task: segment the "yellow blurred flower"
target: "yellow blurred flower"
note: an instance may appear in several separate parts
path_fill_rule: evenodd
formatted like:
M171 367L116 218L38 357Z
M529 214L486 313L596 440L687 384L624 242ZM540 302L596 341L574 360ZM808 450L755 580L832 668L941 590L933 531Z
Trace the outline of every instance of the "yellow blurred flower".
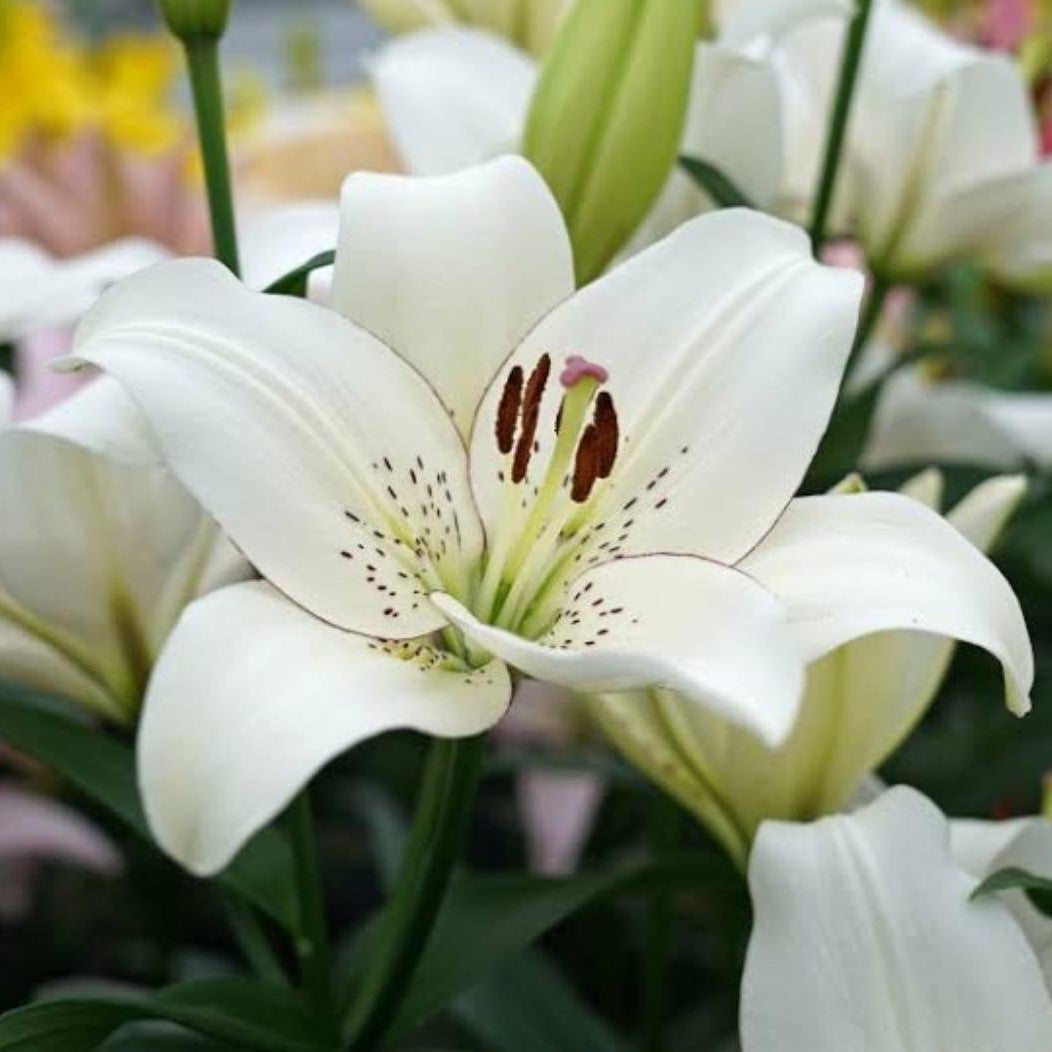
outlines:
M174 51L165 39L154 36L126 34L92 50L67 30L50 5L32 0L4 0L0 5L0 96L5 99L0 115L0 158L14 155L40 143L62 142L88 130L99 130L114 147L155 154L170 149L185 133L184 123L168 97L176 67Z

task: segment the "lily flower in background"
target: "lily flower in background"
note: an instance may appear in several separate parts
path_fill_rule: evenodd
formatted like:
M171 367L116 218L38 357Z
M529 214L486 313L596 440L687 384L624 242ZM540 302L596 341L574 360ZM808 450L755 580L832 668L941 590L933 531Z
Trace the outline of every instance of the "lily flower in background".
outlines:
M855 235L864 246L872 268L887 280L913 280L946 263L964 258L981 260L1002 281L1026 287L1044 287L1052 266L1052 230L1049 225L1052 172L1041 160L1034 110L1023 75L1011 58L954 41L915 9L897 0L875 0L859 73L836 194L833 229ZM822 157L821 143L836 85L845 24L841 17L801 25L781 37L772 57L779 69L786 116L786 167L780 211L805 217ZM760 32L778 13L764 0L742 0L734 7L757 12L756 29ZM750 97L741 90L726 105L749 105Z
M395 146L407 169L416 174L444 174L488 159L502 152L521 150L527 115L540 71L535 59L494 34L460 27L440 27L409 34L382 47L368 66ZM842 0L805 0L785 8L744 4L729 10L717 40L695 45L686 116L677 152L716 162L758 206L774 210L782 204L784 178L791 167L784 155L787 149L805 150L783 94L783 77L776 59L776 42L801 24L845 15L851 8ZM711 207L705 195L685 173L672 171L655 205L628 243L634 252L664 237L681 223ZM593 84L580 88L579 95L599 98ZM565 133L564 153L582 136ZM558 137L550 145L558 153Z
M861 463L865 469L880 470L932 461L979 466L996 470L1017 469L1029 464L1045 467L1052 465L1052 395L1036 391L1016 392L999 390L966 380L945 380L932 375L922 366L899 370L885 382L873 416Z
M29 424L0 431L0 490L5 496L0 535L0 678L69 697L110 721L129 726L136 720L149 672L167 634L188 601L214 587L244 578L248 568L185 489L163 467L133 465L92 452L66 437L72 431L88 444L97 428L105 428L111 451L119 451L113 439L117 421L133 422L137 419L113 381L100 380ZM125 448L137 458L146 443L125 432Z
M0 783L0 918L10 922L18 920L30 908L33 876L40 864L52 862L72 865L111 878L121 873L122 863L116 848L104 834L72 809L5 781Z
M860 635L909 627L984 643L1004 661L1010 707L1026 712L1033 660L1018 604L1000 575L952 527L919 503L893 493L791 500L828 420L850 345L861 291L859 276L814 264L806 237L795 227L755 213L728 210L704 217L575 294L569 244L559 210L539 176L520 159L506 159L435 180L357 174L346 183L331 310L293 299L253 295L215 263L183 260L150 269L109 291L79 330L74 359L109 370L133 393L167 462L266 579L224 590L192 606L174 631L151 681L138 743L145 807L159 843L195 873L215 872L333 756L369 736L401 726L449 737L474 735L498 722L510 701L511 670L587 693L664 686L777 744L794 726L806 664Z
M742 1052L842 1052L846 1049L905 1052L915 1049L952 1049L956 1052L988 1052L992 1049L1043 1052L1052 1046L1052 997L1034 951L1010 910L994 898L969 899L978 881L953 859L948 821L929 800L901 786L855 814L825 818L810 826L773 822L762 826L750 861L749 878L755 917L740 994Z
M983 609L983 620L932 631L934 625L901 624L898 631L855 632L858 637L825 654L808 668L804 698L792 729L782 742L772 747L744 726L731 723L716 713L698 710L665 691L643 697L599 696L588 700L589 711L614 745L704 822L738 861L744 860L758 828L765 819L807 820L843 809L864 782L903 741L935 699L952 657L955 636L986 648L1010 666L1028 647L1008 598L1008 585L993 567L978 556L994 543L1026 489L1022 477L1001 477L981 484L947 515L946 542L968 570L973 613ZM841 572L868 578L868 563L892 537L881 540L879 518L872 520L872 534L845 541L831 531L838 518L846 528L859 501L904 502L936 510L941 502L942 478L931 470L909 482L900 496L856 492L860 483L849 484L840 494L797 500L800 511L825 503L824 528L802 518L796 527L780 525L740 567L778 592L778 579L787 566L778 550L795 551L800 560L801 587L813 587L815 598L796 609L801 628L817 609L818 581ZM910 587L905 553L897 570L885 583L889 591Z
M492 0L469 0L465 3L458 0L360 0L363 7L384 27L397 33L456 23L482 28L506 39L516 46L535 55L542 55L549 47L567 10L572 6L572 0Z

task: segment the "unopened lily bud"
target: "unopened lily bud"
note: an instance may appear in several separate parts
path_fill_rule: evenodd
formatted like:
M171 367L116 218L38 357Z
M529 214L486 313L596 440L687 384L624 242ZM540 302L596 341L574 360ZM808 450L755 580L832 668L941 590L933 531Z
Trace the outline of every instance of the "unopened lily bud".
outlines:
M697 6L694 0L579 0L564 20L543 68L530 106L524 140L524 153L543 174L561 206L574 244L578 282L583 283L598 275L628 239L660 193L677 156L687 106L697 27Z
M234 0L158 0L159 10L172 33L184 42L206 39L218 40L225 32Z
M536 55L544 54L551 42L561 20L573 0L517 0L511 4L506 0L430 0L426 3L415 0L358 0L361 4L380 25L394 33L409 32L431 26L461 23L487 30Z

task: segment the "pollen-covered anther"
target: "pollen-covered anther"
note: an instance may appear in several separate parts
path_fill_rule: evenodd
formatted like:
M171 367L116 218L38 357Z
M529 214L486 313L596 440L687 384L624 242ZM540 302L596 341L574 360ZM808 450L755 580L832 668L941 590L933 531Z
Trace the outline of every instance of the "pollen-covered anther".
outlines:
M519 433L514 454L511 477L513 483L519 483L525 479L534 444L543 395L550 374L551 364L550 356L545 354L539 360L526 383L521 403Z
M609 477L615 461L619 442L619 428L617 414L612 397L608 392L602 391L597 395L593 420L597 438L597 476L602 479Z
M583 429L575 454L570 499L576 503L583 503L588 500L597 481L609 477L615 461L619 442L619 431L617 415L613 400L608 392L603 391L597 396L593 411L593 420Z
M511 452L515 443L515 434L521 405L524 376L522 368L516 365L510 372L499 402L495 428L498 448L503 455Z

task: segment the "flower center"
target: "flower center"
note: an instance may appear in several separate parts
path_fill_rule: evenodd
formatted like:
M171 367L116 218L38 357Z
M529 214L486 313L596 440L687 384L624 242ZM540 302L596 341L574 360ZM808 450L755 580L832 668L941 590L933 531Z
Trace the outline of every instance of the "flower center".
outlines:
M541 410L553 366L549 354L541 357L527 379L519 365L509 372L497 410L495 433L498 449L506 458L501 477L504 487L504 514L491 549L475 606L477 613L491 623L511 628L522 621L531 603L559 563L562 553L584 522L584 510L600 483L611 475L619 446L619 428L615 404L609 392L602 389L608 378L607 370L578 356L569 356L558 379L564 391L554 422L555 438L538 484L530 486L530 463L541 456L542 444L538 439ZM533 489L532 501L523 496L523 489Z

